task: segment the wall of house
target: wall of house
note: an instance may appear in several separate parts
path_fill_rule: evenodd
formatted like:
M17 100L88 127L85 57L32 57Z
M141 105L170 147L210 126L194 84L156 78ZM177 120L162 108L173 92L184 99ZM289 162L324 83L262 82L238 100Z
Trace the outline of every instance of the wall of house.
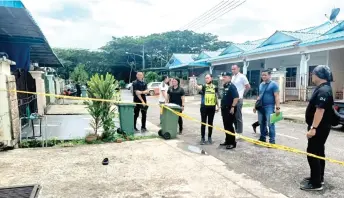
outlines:
M343 96L338 96L339 93L336 92L343 92L344 82L344 48L341 49L331 50L329 53L329 65L331 68L333 74L334 82L332 83L333 89L335 96L337 93L337 99L343 99Z

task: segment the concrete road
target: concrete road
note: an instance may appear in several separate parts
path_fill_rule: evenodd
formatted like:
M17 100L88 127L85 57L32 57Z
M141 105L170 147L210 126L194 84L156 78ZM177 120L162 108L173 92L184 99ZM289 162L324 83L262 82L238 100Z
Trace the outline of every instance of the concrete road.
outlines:
M327 162L325 172L325 189L321 192L306 192L299 190L299 182L305 177L309 176L309 167L307 161L306 156L273 149L265 148L241 141L239 141L236 150L226 150L218 146L224 139L225 135L222 132L214 130L213 135L214 145L209 145L201 146L206 152L224 162L228 169L261 182L266 186L279 192L289 197L298 197L302 198L315 197L331 197L335 198L344 197L344 166L334 164ZM276 143L306 151L307 142L306 133L306 126L286 121L282 121L277 124L276 128L277 134L276 139ZM326 152L327 156L338 160L344 161L344 132L333 130L328 139L326 146ZM200 138L200 124L192 121L184 120L184 132L178 138L184 141L180 144L180 148L187 148L187 145L199 145ZM243 110L244 128L244 135L253 138L258 139L259 135L252 132L251 124L257 120L257 115L252 114L250 108ZM184 113L200 120L199 105L199 101L188 100ZM159 124L159 108L155 106L149 108L148 120L155 124ZM216 113L214 125L222 127L222 121L220 113ZM123 100L133 100L129 92L123 90L122 97ZM148 97L148 103L153 104L158 104L157 97Z

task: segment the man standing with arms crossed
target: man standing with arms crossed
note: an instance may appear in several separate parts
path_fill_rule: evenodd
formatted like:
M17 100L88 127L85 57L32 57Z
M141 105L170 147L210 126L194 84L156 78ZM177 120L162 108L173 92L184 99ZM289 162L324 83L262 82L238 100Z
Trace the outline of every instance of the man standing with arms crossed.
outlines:
M141 132L145 132L147 131L146 126L146 119L148 106L146 106L146 102L147 102L146 98L146 94L150 93L149 92L147 88L147 84L143 81L143 76L144 78L143 72L137 72L136 76L137 78L138 79L134 81L132 85L133 91L133 99L134 103L143 103L141 104L137 104L134 109L134 127L135 131L139 131L138 130L136 127L137 119L139 117L140 109L141 111L141 121L142 123L141 128Z
M232 82L235 86L239 94L239 99L238 103L236 107L237 107L235 115L235 119L234 123L236 131L236 133L242 134L243 132L243 123L242 114L243 98L245 93L250 89L250 85L248 80L246 76L244 74L240 73L240 67L236 65L233 65L232 68L232 72L233 74L231 83Z

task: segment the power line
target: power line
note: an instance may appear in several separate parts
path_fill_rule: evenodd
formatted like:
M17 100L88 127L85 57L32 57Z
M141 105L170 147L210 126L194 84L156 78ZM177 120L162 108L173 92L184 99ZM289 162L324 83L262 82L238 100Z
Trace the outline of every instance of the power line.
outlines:
M219 14L217 13L221 13L224 12L228 9L229 9L237 3L239 2L237 1L233 1L235 0L228 2L218 9L213 13L212 14L207 16L203 18L202 19L202 20L197 23L194 24L188 27L188 29L192 29L199 26L203 24L209 20L213 18L215 18L213 17Z
M238 2L234 5L230 7L226 7L229 9L224 10L224 11L213 18L208 20L203 24L201 24L197 26L193 27L195 31L207 25L212 22L221 17L232 10L238 7L247 1L245 0L241 2Z
M209 14L210 14L227 2L228 1L221 1L221 2L210 9L201 15L197 17L187 24L181 27L180 29L183 30L188 29L188 26L190 26L196 23L201 20L201 19Z

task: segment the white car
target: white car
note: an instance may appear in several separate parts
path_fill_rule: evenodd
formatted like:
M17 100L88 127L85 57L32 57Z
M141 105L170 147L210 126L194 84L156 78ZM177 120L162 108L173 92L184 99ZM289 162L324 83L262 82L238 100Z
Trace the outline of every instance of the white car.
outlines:
M130 90L131 89L132 83L128 83L130 84L126 84L125 88L128 90Z

